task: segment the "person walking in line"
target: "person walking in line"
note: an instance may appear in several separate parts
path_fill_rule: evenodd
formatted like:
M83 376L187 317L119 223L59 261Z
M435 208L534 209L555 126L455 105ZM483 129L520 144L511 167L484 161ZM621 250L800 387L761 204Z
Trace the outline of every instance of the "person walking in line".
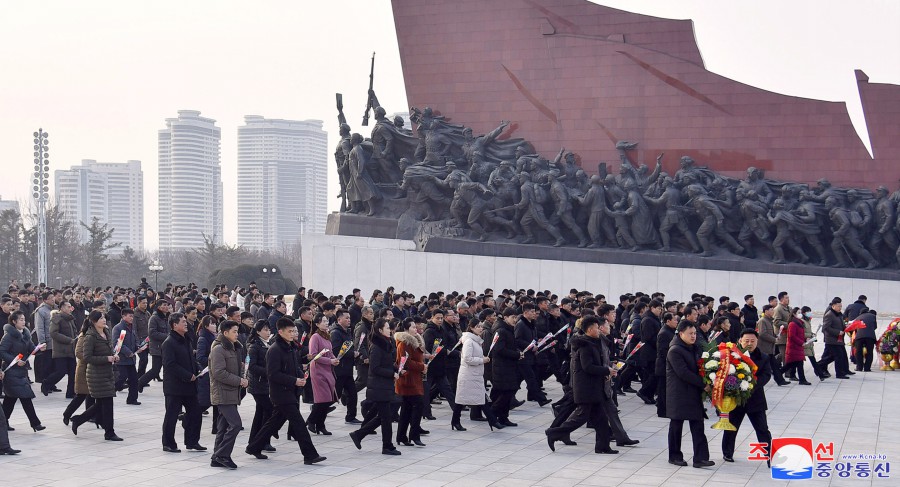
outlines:
M457 381L456 399L451 421L451 425L454 430L465 431L461 424L461 415L463 406L481 409L485 414L491 430L497 427L502 428L492 410L487 405L487 397L484 378L484 365L491 362L490 357L484 357L482 334L484 330L484 323L474 319L469 324L462 337L461 366Z
M416 445L425 446L420 437L423 405L424 383L423 375L427 373L427 366L424 362L424 341L413 318L406 318L400 323L394 336L397 344L396 363L398 367L405 357L404 372L397 380L395 386L395 391L402 401L399 417L396 439L397 444L408 446Z
M824 375L820 370L819 365L816 359L814 347L817 340L815 332L813 330L811 320L811 308L807 306L803 306L800 310L801 320L804 326L804 335L805 339L804 346L804 352L805 356L810 362L813 368L814 374L822 380Z
M309 354L313 357L324 351L321 357L310 363L310 379L312 388L313 402L310 413L307 419L307 426L310 432L328 436L332 434L325 428L325 422L330 406L336 402L334 366L341 364L332 350L331 336L329 330L329 318L320 313L314 319L315 328L310 339Z
M669 347L676 334L676 330L678 323L677 317L671 313L666 312L662 316L662 326L657 335L656 342L656 359L653 370L657 383L656 391L657 395L656 401L657 411L657 416L661 418L666 418L666 377L665 373L666 369L666 359Z
M357 425L362 423L356 418L358 398L353 376L355 359L361 354L354 339L349 312L342 310L335 313L336 322L330 331L332 352L337 350L338 354L345 343L349 342L353 345L346 354L341 358L339 363L334 367L335 383L335 395L340 397L346 408L345 423Z
M120 359L116 366L118 376L115 383L116 391L120 392L124 390L127 381L128 392L126 404L135 405L142 404L137 400L139 387L136 365L136 356L141 351L138 347L137 337L133 327L134 313L132 309L128 308L121 309L121 322L114 327L112 334L113 339L116 340L124 330L125 336L119 354Z
M86 375L88 388L91 396L94 400L94 404L80 415L71 417L73 433L77 435L77 430L79 426L90 419L95 419L105 431L104 439L108 441L123 441L116 434L114 428L114 416L113 399L116 395L114 375L114 365L119 361L119 357L114 354L106 323L106 319L101 311L93 310L87 318L91 326L84 335L83 357L86 364Z
M618 372L610 366L608 351L603 349L599 320L595 315L583 318L581 325L584 333L572 337L571 344L571 381L576 408L564 423L558 427L548 428L545 432L550 449L555 452L555 442L569 436L573 431L590 420L596 432L595 445L595 454L618 454L617 450L612 450L609 445L611 432L602 402L613 396L611 380Z
M703 379L699 376L697 366L700 355L699 349L695 346L697 332L695 323L685 320L679 323L676 336L673 340L668 352L666 362L666 383L667 387L666 398L667 403L666 410L670 422L668 434L668 463L679 466L687 466L681 448L684 420L689 422L693 446L693 467L698 468L713 466L715 463L709 459L709 449L704 430L704 407L702 401L702 394L705 390Z
M140 387L140 391L150 383L153 379L160 380L159 376L163 363L161 349L162 343L168 338L170 331L170 327L168 323L169 309L169 303L163 299L159 299L154 304L154 312L148 322L148 334L150 341L150 347L151 365L149 370L139 378Z
M823 334L825 338L825 350L819 362L820 373L827 372L828 365L834 362L835 366L835 377L839 379L849 379L850 372L844 337L844 331L843 318L841 313L842 303L840 298L836 297L831 301L828 309L823 316Z
M211 403L218 407L219 412L217 433L211 459L211 467L237 468L231 457L237 436L242 428L242 423L238 408L241 398L240 389L248 387L249 382L244 373L240 350L241 346L238 340L239 323L227 319L220 326L220 333L213 343L209 357L210 393Z
M74 307L69 301L63 301L59 307L59 311L53 315L51 319L49 333L52 344L52 372L41 384L41 392L46 396L53 392L56 385L64 376L68 377L66 392L66 398L74 398L74 381L76 362L74 350L77 332L77 327L73 313Z
M0 415L0 455L15 455L21 452L21 450L13 449L10 444L8 434L9 427L5 415ZM5 374L0 368L0 381L4 380Z
M784 360L788 373L793 372L799 379L799 385L812 385L805 378L804 366L806 361L806 356L804 348L804 344L806 340L805 330L800 309L795 307L792 311L793 316L790 321L787 331L787 338L785 356ZM818 376L818 371L815 372Z
M790 310L790 297L786 291L778 292L777 301L777 305L774 307L772 315L774 331L776 338L775 342L778 354L778 358L782 365L786 364L785 359L785 355L787 340L788 325L792 317ZM785 374L787 380L797 380L796 376L792 376L789 374Z
M16 311L10 314L9 323L3 326L4 335L0 342L0 361L7 366L12 365L7 372L3 385L4 396L2 407L7 424L17 402L21 403L23 409L29 420L31 426L35 432L45 429L35 411L33 403L35 396L30 384L27 371L31 368L27 358L34 348L29 333L26 328L26 320L23 311ZM23 358L15 361L20 353Z
M175 440L175 432L180 411L184 409L183 429L185 445L188 450L203 451L207 449L199 444L202 421L201 409L198 403L197 377L198 369L187 333L188 327L186 318L180 313L173 313L168 318L170 330L168 337L160 346L163 372L163 390L165 397L165 414L162 427L162 439L163 451L173 453L181 453Z
M83 352L85 340L84 336L91 326L89 320L83 320L81 328L77 337L75 346L76 366L74 390L75 395L66 408L63 413L63 423L67 426L69 426L71 418L82 404L86 404L86 408L90 408L95 401L90 397L86 375L86 365Z
M259 320L253 327L248 342L250 360L249 369L249 393L253 396L255 404L255 411L249 437L251 440L260 430L273 413L273 407L269 395L269 386L266 371L266 354L269 348L270 339L272 335L267 321ZM275 452L276 450L270 443L262 447L265 452Z
M274 412L246 447L245 452L263 461L269 457L261 453L265 446L270 444L271 436L278 431L288 421L291 435L298 443L306 465L311 465L325 461L326 457L319 455L313 444L304 420L299 410L298 389L305 386L307 382L306 378L298 376L300 369L300 362L298 358L298 346L296 342L299 338L297 327L290 318L281 318L276 323L278 334L273 345L269 347L266 356L266 370L269 386L269 396L274 408Z
M376 320L373 333L369 337L369 375L367 383L366 394L367 399L371 401L376 414L368 416L359 429L349 434L356 448L361 450L361 442L364 437L374 432L380 425L382 438L382 455L400 455L401 453L394 445L392 441L392 415L391 406L395 393L395 380L399 377L395 365L395 357L392 350L390 325L388 321L383 318Z
M776 357L777 352L776 345L776 334L772 317L775 308L767 304L762 307L762 315L757 323L756 328L758 335L758 347L763 354L768 357L773 374L773 378L778 386L790 385L790 381L785 380L782 374L782 369Z

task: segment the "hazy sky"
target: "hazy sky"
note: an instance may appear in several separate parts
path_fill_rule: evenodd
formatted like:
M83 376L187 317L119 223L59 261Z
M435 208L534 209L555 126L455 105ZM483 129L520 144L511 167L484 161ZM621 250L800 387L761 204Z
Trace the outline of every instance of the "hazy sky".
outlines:
M346 115L355 132L359 130L365 102L371 52L377 51L375 90L389 113L408 109L389 0L274 1L180 0L146 2L45 0L40 2L0 2L0 194L5 199L29 199L32 161L31 133L40 126L50 133L51 169L69 168L84 159L112 162L141 159L144 173L146 247L157 247L157 131L180 109L194 109L215 120L222 131L222 170L225 193L225 241L236 242L236 163L236 132L247 113L274 118L323 120L329 133L329 155L336 140L334 92L343 92ZM694 0L608 0L594 3L666 18L691 19L707 69L733 79L779 93L846 102L858 132L864 122L852 69L864 69L872 82L900 84L900 3L894 0L713 2ZM338 208L336 175L329 157L329 210Z

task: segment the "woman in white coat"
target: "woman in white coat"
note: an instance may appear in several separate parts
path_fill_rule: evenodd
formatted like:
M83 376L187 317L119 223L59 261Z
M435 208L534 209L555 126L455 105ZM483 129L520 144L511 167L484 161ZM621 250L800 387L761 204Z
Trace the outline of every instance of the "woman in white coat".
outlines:
M461 364L457 380L457 386L451 426L454 430L463 431L467 430L461 425L461 414L463 406L480 407L492 428L502 429L487 400L484 378L484 364L489 363L491 359L483 355L483 341L482 334L484 329L482 322L472 320L462 338Z

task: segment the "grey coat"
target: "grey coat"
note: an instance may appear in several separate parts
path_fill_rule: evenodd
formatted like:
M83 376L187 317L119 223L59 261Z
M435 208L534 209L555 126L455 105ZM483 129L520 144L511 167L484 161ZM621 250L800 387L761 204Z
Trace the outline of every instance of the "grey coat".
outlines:
M77 330L74 316L70 314L64 314L60 312L55 314L51 320L50 329L50 336L53 342L52 349L52 358L75 358L75 344L78 331Z
M823 333L825 337L825 345L843 345L844 341L842 333L844 328L842 315L830 308L825 313L823 317Z
M240 350L241 346L239 342L232 343L220 333L213 343L209 357L210 399L212 405L240 405L240 387L243 371L243 365L240 360L241 355Z
M169 336L169 328L166 317L159 312L155 312L148 321L148 333L150 340L150 355L161 356L162 352L161 348L162 344Z

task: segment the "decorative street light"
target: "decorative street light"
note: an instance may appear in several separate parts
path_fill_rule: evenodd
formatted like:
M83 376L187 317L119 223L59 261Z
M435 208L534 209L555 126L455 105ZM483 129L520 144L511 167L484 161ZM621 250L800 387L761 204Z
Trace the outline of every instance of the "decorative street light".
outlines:
M158 291L158 278L159 272L163 271L164 267L160 263L158 260L152 263L149 267L150 271L155 273L155 285L154 290Z
M46 205L49 199L49 148L48 133L40 129L33 133L34 139L34 166L32 194L37 203L38 219L37 229L38 251L38 282L47 283L48 276L47 259Z

